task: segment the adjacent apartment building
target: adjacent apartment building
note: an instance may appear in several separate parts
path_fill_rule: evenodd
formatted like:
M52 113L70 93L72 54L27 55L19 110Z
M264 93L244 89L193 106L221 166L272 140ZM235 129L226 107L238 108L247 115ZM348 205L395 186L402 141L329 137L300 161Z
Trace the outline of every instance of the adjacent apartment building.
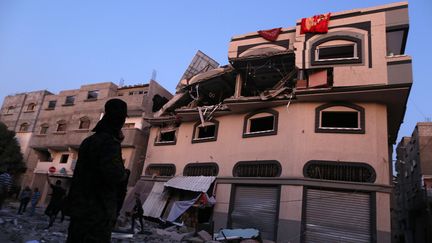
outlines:
M432 242L432 234L430 230L432 226L432 216L431 212L432 208L432 122L419 122L412 133L411 137L403 137L396 147L397 158L395 167L397 174L395 186L395 209L397 217L395 237L401 242L411 243L418 242Z
M175 96L152 117L145 117L151 125L144 172L137 186L143 195L162 193L163 189L152 186L178 176L215 176L216 180L207 193L216 199L212 217L214 231L223 228L258 228L264 239L280 242L391 242L390 199L392 188L392 152L403 117L412 82L411 58L404 54L409 24L407 3L396 3L383 6L339 12L298 21L291 27L249 33L231 37L228 53L228 65L201 73L180 82ZM173 197L164 197L160 203L154 203L159 207L157 217L164 217L171 208ZM329 20L325 34L302 29L318 24L321 19Z
M46 91L39 91L7 96L4 100L1 111L0 121L4 122L10 130L14 130L20 143L27 167L27 171L21 179L21 186L38 187L42 192L42 202L47 201L46 197L49 187L45 180L48 172L52 178L63 180L65 186L69 186L69 179L72 177L79 147L82 140L91 134L91 130L103 116L105 101L114 98L119 98L128 103L128 117L123 129L125 139L122 144L122 150L125 166L131 170L130 185L134 184L139 179L142 169L145 155L149 129L149 124L143 120L143 116L152 117L154 112L173 96L155 81L151 81L147 84L120 87L110 82L85 85L75 90L64 90L56 94Z

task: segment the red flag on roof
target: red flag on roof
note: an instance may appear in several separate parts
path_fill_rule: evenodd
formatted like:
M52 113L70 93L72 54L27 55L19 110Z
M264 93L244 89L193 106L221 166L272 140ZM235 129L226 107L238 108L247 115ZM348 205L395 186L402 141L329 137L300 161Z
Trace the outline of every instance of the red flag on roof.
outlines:
M273 28L275 29L263 30L258 31L258 34L265 39L271 41L275 41L278 37L281 32L281 29L283 28Z
M322 14L307 18L302 18L301 23L301 30L300 34L311 33L327 33L328 31L328 25L330 18L330 13L326 14Z

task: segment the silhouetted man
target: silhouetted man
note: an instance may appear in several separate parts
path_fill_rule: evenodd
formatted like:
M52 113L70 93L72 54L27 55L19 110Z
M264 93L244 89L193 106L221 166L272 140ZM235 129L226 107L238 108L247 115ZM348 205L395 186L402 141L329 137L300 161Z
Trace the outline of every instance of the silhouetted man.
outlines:
M66 214L70 216L71 220L68 231L67 243L88 242L96 242L101 243L110 242L111 238L111 233L122 205L126 192L127 182L129 174L123 164L121 149L121 142L124 138L121 132L121 129L127 116L127 104L123 101L119 99L111 99L105 103L105 114L93 130L95 133L84 140L81 144L79 150L78 157L68 197L66 203Z
M57 214L62 209L62 205L66 192L66 190L61 187L62 182L60 181L62 180L56 180L55 185L50 182L48 174L46 176L47 181L50 186L52 190L51 197L51 199L45 211L45 215L49 216L49 224L47 228L50 228L53 224Z

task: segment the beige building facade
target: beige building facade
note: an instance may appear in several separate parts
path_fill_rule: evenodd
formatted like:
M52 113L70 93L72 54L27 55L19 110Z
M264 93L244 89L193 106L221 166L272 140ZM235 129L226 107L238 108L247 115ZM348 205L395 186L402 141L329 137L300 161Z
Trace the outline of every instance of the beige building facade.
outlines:
M300 33L301 20L293 28L282 28L275 41L266 40L256 32L235 36L230 41L228 53L229 64L194 76L179 83L176 95L153 116L145 119L151 126L144 171L136 187L146 196L153 193L157 184L178 176L216 176L216 182L206 193L216 198L212 219L212 228L215 233L221 228L258 228L263 238L277 242L391 242L390 199L392 188L392 150L404 116L406 103L412 83L411 58L404 53L409 22L407 2L331 14L327 34ZM165 208L158 211L161 217L171 210L172 203L166 202Z
M23 152L25 156L27 171L21 179L21 186L38 187L42 192L42 202L46 202L49 186L46 182L47 172L53 180L61 179L65 187L69 186L78 154L79 147L83 139L92 134L91 130L103 116L105 102L113 98L123 99L128 105L128 117L122 130L125 136L122 146L122 154L126 168L131 170L129 185L133 186L140 176L142 171L149 131L149 124L142 120L144 116L153 116L153 110L163 105L163 101L169 99L173 96L155 81L151 81L147 84L119 87L111 82L82 85L80 89L60 91L57 95L46 91L32 92L6 97L3 103L1 121L6 123L9 129L15 130ZM34 105L33 110L28 110Z

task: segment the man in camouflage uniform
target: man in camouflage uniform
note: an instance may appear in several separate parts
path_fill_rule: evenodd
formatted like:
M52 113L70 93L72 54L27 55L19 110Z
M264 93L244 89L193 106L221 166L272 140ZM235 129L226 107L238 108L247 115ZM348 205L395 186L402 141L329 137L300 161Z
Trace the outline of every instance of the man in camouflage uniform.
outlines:
M105 103L105 114L93 130L95 133L84 140L81 144L79 150L78 157L69 193L66 202L65 208L66 214L71 217L68 233L67 243L84 242L96 242L101 243L110 242L111 238L111 233L122 205L126 192L129 171L124 168L122 157L121 148L121 144L123 137L121 130L127 116L127 104L123 101L119 99L111 99Z

